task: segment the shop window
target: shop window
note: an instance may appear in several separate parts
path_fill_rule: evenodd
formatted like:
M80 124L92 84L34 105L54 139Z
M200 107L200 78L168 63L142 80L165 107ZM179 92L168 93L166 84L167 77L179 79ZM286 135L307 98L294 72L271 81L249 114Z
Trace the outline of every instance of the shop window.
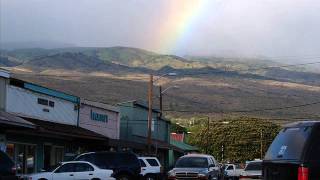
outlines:
M9 156L14 160L17 168L17 174L19 175L24 174L28 174L35 173L36 171L36 146L34 145L11 144L10 144L10 142L7 146L6 151Z

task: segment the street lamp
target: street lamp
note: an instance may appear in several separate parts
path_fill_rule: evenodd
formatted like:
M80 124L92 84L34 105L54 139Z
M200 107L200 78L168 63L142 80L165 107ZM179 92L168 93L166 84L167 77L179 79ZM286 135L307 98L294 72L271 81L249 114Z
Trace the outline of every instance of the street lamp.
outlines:
M163 96L167 90L168 91L170 89L177 89L180 87L178 86L170 86L163 90L162 91L162 86L159 86L159 93L160 91L159 95L159 99L160 113L160 118L162 118L163 110Z
M151 127L152 125L152 111L153 89L154 82L156 82L162 78L166 76L176 76L177 74L178 73L171 72L170 73L166 73L158 77L158 78L154 80L153 76L151 73L150 76L148 90L148 132L147 139L148 151L149 155L151 152L152 136L151 132L152 133Z

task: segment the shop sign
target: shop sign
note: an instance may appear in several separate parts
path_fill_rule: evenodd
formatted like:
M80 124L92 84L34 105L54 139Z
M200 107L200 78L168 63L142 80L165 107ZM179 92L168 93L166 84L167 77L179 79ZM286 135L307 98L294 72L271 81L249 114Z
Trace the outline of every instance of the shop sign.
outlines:
M90 114L91 118L91 120L102 122L106 122L105 123L108 121L108 116L105 114L103 114L97 113L91 110Z

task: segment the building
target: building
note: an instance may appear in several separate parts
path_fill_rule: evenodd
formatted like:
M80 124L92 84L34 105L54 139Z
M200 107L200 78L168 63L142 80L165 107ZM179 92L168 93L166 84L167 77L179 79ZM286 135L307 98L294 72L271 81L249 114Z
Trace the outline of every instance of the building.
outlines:
M79 126L97 133L109 138L112 139L116 140L120 138L120 112L118 108L119 107L112 106L107 104L81 99L80 111L79 118Z
M10 78L10 74L4 71L0 71L0 128L0 147L8 153L15 162L17 166L18 174L27 174L37 172L44 168L47 168L64 160L67 160L82 152L108 149L108 139L102 132L96 133L85 128L79 126L80 102L80 98L75 96L27 82L18 79Z
M148 121L148 107L145 102L137 101L131 101L118 104L121 113L120 132L120 139L126 141L130 141L135 143L135 146L127 147L136 153L143 155L147 155L147 143ZM151 126L152 134L152 150L152 154L157 156L161 162L167 168L169 164L169 151L171 147L170 142L170 130L171 122L167 120L159 117L160 113L157 109L153 109L152 112L153 116L152 121L152 128Z

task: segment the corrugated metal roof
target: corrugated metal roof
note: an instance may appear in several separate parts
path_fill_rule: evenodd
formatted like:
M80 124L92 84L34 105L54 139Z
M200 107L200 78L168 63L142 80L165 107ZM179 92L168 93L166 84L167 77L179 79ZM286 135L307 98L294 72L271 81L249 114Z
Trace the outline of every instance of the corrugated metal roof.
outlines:
M170 144L184 151L196 151L200 150L196 147L190 145L183 142L176 141L174 140L170 140Z
M81 99L81 103L92 106L100 108L107 110L113 111L116 112L120 112L119 108L118 107L103 103L99 102L92 101L84 99Z
M30 128L35 128L36 126L32 123L12 114L2 111L0 111L0 124L5 124L9 125L25 127Z

